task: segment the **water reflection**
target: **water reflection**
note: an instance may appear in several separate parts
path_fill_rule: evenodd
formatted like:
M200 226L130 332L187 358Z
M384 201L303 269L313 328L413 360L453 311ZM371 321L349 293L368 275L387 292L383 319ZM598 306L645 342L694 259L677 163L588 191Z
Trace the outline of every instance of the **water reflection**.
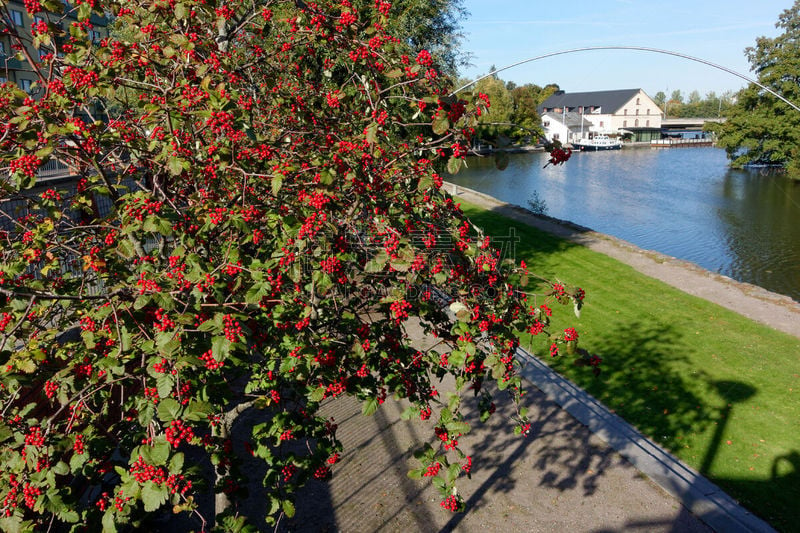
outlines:
M505 172L496 171L492 159L470 159L468 168L452 178L454 182L486 193L508 202L525 206L535 191L547 206L548 214L627 240L639 246L691 261L707 269L800 299L800 185L779 174L756 171L729 170L723 151L715 148L687 148L683 149L638 149L593 153L578 153L564 166L543 168L547 160L543 153L514 155Z

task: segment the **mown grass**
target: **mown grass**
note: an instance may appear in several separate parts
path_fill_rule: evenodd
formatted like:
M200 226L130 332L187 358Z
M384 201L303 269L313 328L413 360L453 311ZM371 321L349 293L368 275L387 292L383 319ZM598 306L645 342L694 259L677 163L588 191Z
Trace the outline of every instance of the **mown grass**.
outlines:
M616 260L463 202L465 212L490 235L507 236L512 226L520 238L515 251L517 260L524 259L534 273L583 287L588 293L580 320L573 315L571 308L560 308L554 311L556 328L574 326L580 332L580 345L603 358L602 373L597 379L585 368L572 365L567 355L550 360L543 339L524 337L523 344L632 424L713 481L742 504L780 530L800 532L800 339L771 329L700 298L694 297L646 276Z

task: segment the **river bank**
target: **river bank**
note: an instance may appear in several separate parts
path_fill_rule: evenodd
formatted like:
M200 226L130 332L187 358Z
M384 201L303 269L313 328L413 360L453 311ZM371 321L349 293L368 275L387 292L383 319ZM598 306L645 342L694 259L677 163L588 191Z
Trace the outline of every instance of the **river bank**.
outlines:
M649 276L664 282L689 294L703 298L758 322L794 336L800 338L800 304L789 297L772 292L752 284L737 281L725 276L708 271L690 262L681 260L650 250L644 250L621 239L596 232L569 222L536 215L527 209L504 202L482 193L450 182L445 182L448 192L480 207L503 215L614 258Z

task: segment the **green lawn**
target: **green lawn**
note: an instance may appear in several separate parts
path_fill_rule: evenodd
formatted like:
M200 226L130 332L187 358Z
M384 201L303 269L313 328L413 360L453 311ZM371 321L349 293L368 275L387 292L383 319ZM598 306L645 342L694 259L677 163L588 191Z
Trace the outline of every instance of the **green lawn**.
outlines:
M585 288L587 295L581 318L577 320L570 307L557 309L555 327L574 326L580 333L580 345L603 358L603 372L598 379L584 368L573 366L567 355L551 360L541 339L523 339L523 344L579 385L664 447L722 487L725 491L779 530L800 532L800 339L777 331L643 275L621 262L463 202L464 211L490 235L505 236L513 226L522 240L516 245L516 258L526 260L532 272Z

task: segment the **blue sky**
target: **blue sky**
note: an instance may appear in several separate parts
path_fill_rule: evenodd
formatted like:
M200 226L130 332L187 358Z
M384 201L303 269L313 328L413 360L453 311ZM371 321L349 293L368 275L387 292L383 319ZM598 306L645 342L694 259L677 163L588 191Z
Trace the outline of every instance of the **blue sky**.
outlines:
M465 36L464 49L472 54L472 66L462 70L462 75L471 80L488 72L492 65L505 66L531 57L568 49L596 46L638 46L664 49L700 58L754 78L743 51L760 36L773 37L779 33L775 26L779 14L793 4L793 0L578 0L541 2L533 0L463 0L471 15L462 23ZM660 90L668 93L678 88L686 95L694 89L704 95L708 92L736 91L748 83L733 75L681 58L649 52L631 51L584 51L535 61L500 73L502 79L520 84L531 83L542 85L555 81L567 92L636 88L642 87L651 96Z

